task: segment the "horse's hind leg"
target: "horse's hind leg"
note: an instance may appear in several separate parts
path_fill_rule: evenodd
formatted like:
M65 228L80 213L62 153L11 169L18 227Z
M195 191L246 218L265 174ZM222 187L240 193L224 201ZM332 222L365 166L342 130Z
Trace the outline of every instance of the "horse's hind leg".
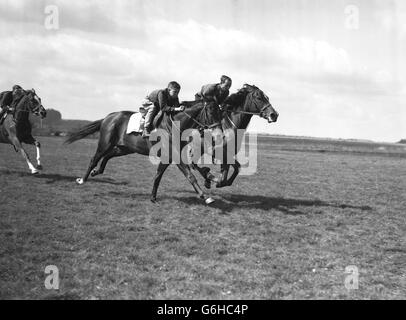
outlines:
M100 169L94 169L92 170L90 175L93 177L97 175L103 174L106 167L108 161L113 158L123 156L128 154L128 152L118 147L114 147L113 150L112 150L103 157L101 164L99 168Z
M92 171L97 165L101 158L107 154L110 150L102 148L100 144L99 145L95 155L94 156L91 160L88 168L84 176L81 178L76 179L76 182L79 184L83 184L88 180L89 176Z
M113 150L116 144L115 139L115 133L114 128L108 127L107 129L102 126L100 130L100 135L96 152L94 156L91 160L89 164L88 168L84 176L75 180L79 184L85 183L88 179L91 173L96 167L100 160Z

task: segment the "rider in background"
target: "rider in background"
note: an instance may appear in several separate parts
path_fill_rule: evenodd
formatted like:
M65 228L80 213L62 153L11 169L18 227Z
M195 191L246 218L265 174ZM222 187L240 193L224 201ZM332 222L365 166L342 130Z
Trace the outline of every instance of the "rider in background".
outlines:
M14 112L15 107L21 99L24 94L24 91L22 87L18 85L14 85L12 89L12 91L6 91L1 93L0 96L0 105L1 109L0 114L0 125L2 124L7 115L7 113L11 113Z
M156 114L160 111L167 113L171 113L185 110L184 107L180 105L178 95L180 91L181 87L177 82L173 81L168 84L167 89L161 89L155 90L148 95L144 101L143 106L147 111L145 118L144 126L143 137L149 137L152 127L152 123L154 118Z

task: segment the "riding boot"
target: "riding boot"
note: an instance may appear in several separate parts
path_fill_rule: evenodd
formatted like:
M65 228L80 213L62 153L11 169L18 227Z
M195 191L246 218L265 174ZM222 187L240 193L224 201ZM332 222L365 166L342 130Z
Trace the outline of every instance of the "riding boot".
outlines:
M148 138L150 135L150 131L146 128L144 128L142 135L143 138Z
M149 106L148 107L147 112L144 119L144 130L142 136L144 138L149 137L150 135L151 128L152 122L158 108L153 104Z

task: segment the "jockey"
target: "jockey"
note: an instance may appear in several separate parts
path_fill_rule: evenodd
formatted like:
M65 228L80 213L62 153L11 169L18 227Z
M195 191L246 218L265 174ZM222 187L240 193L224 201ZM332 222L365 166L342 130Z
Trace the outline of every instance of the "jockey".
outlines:
M144 130L142 135L144 138L150 136L151 126L154 118L156 114L160 111L167 113L182 111L184 110L184 106L180 106L178 95L181 88L177 82L173 81L168 84L167 89L159 89L152 92L147 96L142 106L147 110L146 116L145 114Z
M0 124L2 124L8 113L14 112L14 108L20 100L20 99L23 95L24 91L21 86L17 85L13 85L12 91L6 91L1 94L1 98L0 105L1 108L0 113Z
M210 84L204 85L201 89L201 91L195 94L195 100L202 100L206 108L207 105L206 117L208 124L213 124L217 123L218 125L211 129L212 137L219 137L223 136L223 130L221 125L222 113L224 107L223 103L229 95L229 89L231 88L232 82L231 78L225 75L221 75L220 83L214 84ZM214 160L214 156L215 140L213 140L211 145L207 143L208 153L212 155ZM191 150L190 153L194 153ZM203 132L200 133L203 135Z
M232 82L231 78L227 76L223 75L220 80L220 83L214 84L209 84L202 86L201 91L195 94L196 100L202 100L206 102L215 102L217 106L221 109L223 108L223 103L229 94L229 89L231 88Z

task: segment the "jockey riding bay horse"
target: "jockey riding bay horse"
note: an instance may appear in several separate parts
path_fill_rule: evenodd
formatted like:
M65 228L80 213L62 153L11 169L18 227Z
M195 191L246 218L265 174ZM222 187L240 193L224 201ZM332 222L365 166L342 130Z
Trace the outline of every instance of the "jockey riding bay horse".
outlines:
M29 114L32 113L42 118L46 118L46 111L41 103L41 99L36 94L34 89L30 90L25 90L21 99L15 107L14 116L12 114L8 114L2 125L0 125L0 143L10 144L13 145L16 152L20 151L24 159L25 159L32 174L37 174L42 168L40 161L40 143L32 136L31 131L32 128L29 119ZM36 167L32 164L28 155L24 149L21 143L35 145L37 150L37 165Z
M127 125L131 116L134 112L122 111L109 114L106 118L96 121L80 129L69 136L65 143L72 143L96 132L101 131L95 156L91 159L90 164L84 176L76 180L79 185L86 182L90 175L102 174L108 161L112 158L134 153L149 155L151 150L158 141L143 139L141 135L126 134ZM180 154L189 141L172 142L173 131L178 131L178 137L187 129L201 129L202 124L206 127L212 127L212 124L203 122L208 118L205 113L204 102L196 101L189 107L182 112L171 115L164 114L156 128L161 129L168 133L169 141L169 161L160 161L155 175L151 197L151 201L155 202L160 181L165 171L172 161L172 155L180 160L176 164L195 189L196 193L208 204L215 201L211 198L207 198L198 184L197 180L191 171L191 166L184 162ZM234 112L245 112L251 115L256 114L272 122L276 121L278 115L263 92L256 87L247 85L237 93L230 96L230 106ZM193 165L207 181L217 181L207 168L200 168L196 165ZM100 159L102 161L99 169L95 169ZM246 129L250 116L247 123L241 123ZM233 119L238 123L238 119Z

